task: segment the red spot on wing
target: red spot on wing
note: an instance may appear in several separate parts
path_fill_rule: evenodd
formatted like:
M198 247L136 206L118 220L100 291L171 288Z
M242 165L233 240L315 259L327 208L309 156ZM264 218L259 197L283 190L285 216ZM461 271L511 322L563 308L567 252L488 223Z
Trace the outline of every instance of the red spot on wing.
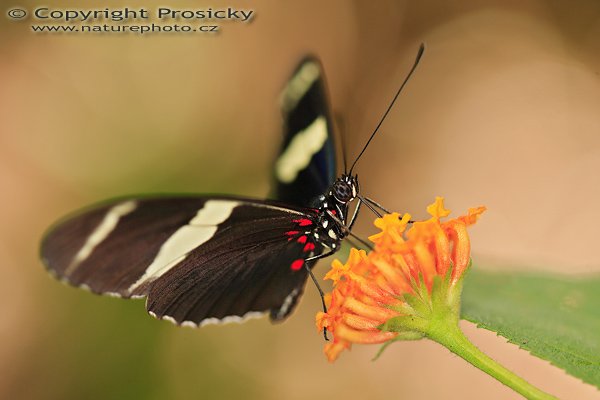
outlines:
M291 264L291 269L296 271L302 268L303 264L304 264L304 260L302 259L296 259L298 260L294 260Z
M295 230L291 230L293 231L288 231L284 233L284 235L291 236L295 235L299 233L299 231Z
M298 243L302 243L303 244L307 242L307 236L305 235L302 236L297 239L297 240Z
M313 224L313 222L309 219L308 219L302 218L304 219L293 220L293 222L297 223L301 226L308 226Z
M330 210L330 211L332 215L336 215L336 211L334 210Z
M315 245L316 244L308 242L310 243L306 243L306 244L303 250L304 252L308 252L313 250L315 249Z

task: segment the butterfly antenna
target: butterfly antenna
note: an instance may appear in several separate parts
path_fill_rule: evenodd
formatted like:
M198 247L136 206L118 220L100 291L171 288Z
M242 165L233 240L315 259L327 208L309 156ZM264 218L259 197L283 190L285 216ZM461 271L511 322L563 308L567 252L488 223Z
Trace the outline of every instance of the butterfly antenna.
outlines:
M343 121L341 118L337 118L336 121L339 128L338 130L341 134L339 135L343 161L344 173L345 175L347 172L347 150L346 143L344 139L345 135L343 134L344 132L344 126Z
M396 93L394 97L383 116L380 120L378 124L363 148L353 163L350 169L349 174L351 175L354 167L365 151L389 113L400 94L412 75L418 65L423 54L424 53L425 45L422 43L419 48L415 61L411 69L400 87Z

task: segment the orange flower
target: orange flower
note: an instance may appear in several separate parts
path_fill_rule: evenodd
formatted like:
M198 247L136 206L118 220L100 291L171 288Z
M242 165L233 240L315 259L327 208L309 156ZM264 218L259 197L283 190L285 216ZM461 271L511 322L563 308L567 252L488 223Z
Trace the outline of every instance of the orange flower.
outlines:
M475 223L480 214L485 211L485 207L469 209L467 215L444 222L439 219L449 215L450 211L444 208L443 199L439 196L427 209L431 219L413 223L409 229L410 214L401 217L398 213L387 214L375 220L375 226L382 231L369 238L376 246L368 255L364 250L351 249L346 265L335 259L325 278L333 280L334 289L330 296L328 313L318 312L316 319L318 330L325 328L333 334L333 340L325 345L325 353L329 361L334 361L342 350L350 348L352 343L383 343L398 336L398 332L382 331L379 327L391 318L405 315L410 308L405 301L405 297L418 293L422 281L430 295L435 277L449 278L449 290L461 279L470 262L470 244L466 227Z

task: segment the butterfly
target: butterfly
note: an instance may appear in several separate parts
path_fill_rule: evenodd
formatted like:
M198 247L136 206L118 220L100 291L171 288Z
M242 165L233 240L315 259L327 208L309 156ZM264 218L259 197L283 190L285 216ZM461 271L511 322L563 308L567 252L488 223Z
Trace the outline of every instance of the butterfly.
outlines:
M417 65L423 51L422 45L415 63L375 131L349 170L336 177L336 156L332 122L321 64L313 57L304 58L284 88L281 100L284 123L284 140L274 168L276 201L227 196L132 197L111 200L66 217L50 228L41 243L41 258L49 272L65 282L97 293L126 298L146 298L146 309L151 316L185 326L202 326L207 324L239 321L268 314L273 322L284 320L294 309L310 275L315 262L338 251L343 240L347 238L363 203L373 210L378 204L360 195L358 176L351 174L354 166L368 145Z

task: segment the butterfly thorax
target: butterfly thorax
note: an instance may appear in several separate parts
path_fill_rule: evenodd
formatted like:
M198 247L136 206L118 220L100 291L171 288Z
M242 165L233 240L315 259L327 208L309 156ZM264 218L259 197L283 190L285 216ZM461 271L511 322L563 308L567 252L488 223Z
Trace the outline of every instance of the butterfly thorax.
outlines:
M349 204L356 198L359 188L357 177L344 174L334 182L326 194L320 196L318 200L317 206L319 218L312 234L318 242L331 249L337 249L342 241L347 235L348 212Z

